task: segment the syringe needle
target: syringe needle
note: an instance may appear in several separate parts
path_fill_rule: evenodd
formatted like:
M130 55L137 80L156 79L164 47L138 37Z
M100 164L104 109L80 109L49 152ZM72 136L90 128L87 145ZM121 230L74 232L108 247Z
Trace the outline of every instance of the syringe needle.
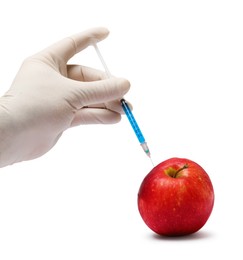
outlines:
M154 167L154 165L153 161L150 155L149 157L151 162Z
M154 167L154 164L151 158L151 156L150 151L143 135L135 119L133 114L126 101L123 97L120 102L121 102L122 107L131 125L138 139L143 150L148 157L149 157L152 164ZM97 42L93 42L93 45L100 60L103 66L108 77L111 77L111 74L106 64L96 43Z

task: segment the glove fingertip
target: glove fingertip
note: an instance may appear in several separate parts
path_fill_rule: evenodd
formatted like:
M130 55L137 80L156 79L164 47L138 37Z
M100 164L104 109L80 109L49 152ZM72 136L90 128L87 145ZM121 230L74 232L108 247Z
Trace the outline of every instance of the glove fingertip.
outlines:
M123 78L117 78L118 82L117 83L119 88L122 90L123 94L123 95L127 93L129 91L131 83L130 85L130 83L127 79Z

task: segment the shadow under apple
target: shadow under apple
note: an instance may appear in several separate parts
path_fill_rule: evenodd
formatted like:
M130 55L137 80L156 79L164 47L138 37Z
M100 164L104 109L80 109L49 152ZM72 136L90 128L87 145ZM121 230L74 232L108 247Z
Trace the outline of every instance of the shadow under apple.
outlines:
M167 236L159 235L155 233L154 233L149 237L152 237L152 239L159 240L164 240L177 241L181 241L196 240L209 239L213 237L213 234L207 231L199 231L188 235L178 236Z

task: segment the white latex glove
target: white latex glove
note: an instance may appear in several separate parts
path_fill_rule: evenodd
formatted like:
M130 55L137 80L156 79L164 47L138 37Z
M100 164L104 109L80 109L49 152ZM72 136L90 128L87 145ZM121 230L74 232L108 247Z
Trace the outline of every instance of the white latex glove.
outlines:
M107 79L105 73L91 68L77 65L67 65L68 60L77 53L81 51L91 44L95 40L97 42L106 38L109 33L107 29L103 28L94 28L66 38L58 42L38 53L26 59L23 63L10 89L4 96L0 98L0 167L24 160L29 160L41 156L53 147L63 132L70 127L82 124L93 124L100 123L105 124L118 122L121 117L122 109L119 101L129 89L130 85L127 80L115 77Z

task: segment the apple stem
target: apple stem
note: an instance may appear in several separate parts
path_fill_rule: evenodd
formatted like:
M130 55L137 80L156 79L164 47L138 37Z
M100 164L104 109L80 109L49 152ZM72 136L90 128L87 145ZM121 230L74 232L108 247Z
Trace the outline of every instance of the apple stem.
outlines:
M176 178L179 172L187 168L188 168L188 164L185 164L184 166L180 168L174 173L173 177Z

